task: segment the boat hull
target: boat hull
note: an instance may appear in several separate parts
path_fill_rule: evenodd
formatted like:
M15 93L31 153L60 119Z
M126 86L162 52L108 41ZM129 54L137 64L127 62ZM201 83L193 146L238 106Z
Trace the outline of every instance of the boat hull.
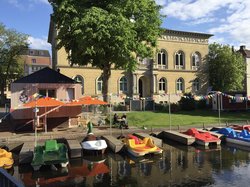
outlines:
M0 148L0 167L3 167L5 169L9 169L13 166L14 162L12 155L12 153Z
M107 147L107 144L105 140L91 140L82 142L81 141L81 145L84 151L90 154L93 153L97 153L97 155L100 151L101 154L105 154L104 153Z
M242 145L240 146L250 147L250 141L246 141L242 140L229 137L225 137L226 142L228 142L233 144Z
M220 145L221 144L221 140L211 141L205 141L197 139L194 141L199 145L203 146L216 145Z
M127 150L129 153L135 157L140 157L144 156L148 154L161 154L163 151L160 149L153 151L143 151L139 152L134 150L130 148L127 148Z

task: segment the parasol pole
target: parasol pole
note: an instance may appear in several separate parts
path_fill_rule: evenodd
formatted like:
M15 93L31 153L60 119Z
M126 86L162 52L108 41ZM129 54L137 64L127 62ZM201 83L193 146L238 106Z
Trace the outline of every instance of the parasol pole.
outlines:
M37 108L37 99L35 99L35 112L34 110L35 114L35 121L34 119L35 125L35 148L37 145L37 120L38 118L37 111L38 113Z
M112 128L111 117L111 102L112 92L110 95L109 101L110 105L110 109L109 113L110 113L109 117L110 119L109 118L110 124L110 135L112 135Z

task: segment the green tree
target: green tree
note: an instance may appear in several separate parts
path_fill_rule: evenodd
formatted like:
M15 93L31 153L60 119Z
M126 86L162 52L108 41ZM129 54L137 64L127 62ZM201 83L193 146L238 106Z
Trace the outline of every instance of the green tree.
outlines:
M146 57L153 57L153 51L157 43L157 39L160 35L161 31L160 27L161 23L160 6L157 5L154 0L125 0L121 1L107 0L103 1L97 0L86 0L82 1L68 0L49 0L53 8L53 13L52 17L57 26L58 34L58 48L64 47L72 64L85 65L89 63L102 70L103 86L102 90L105 102L107 101L108 83L111 73L111 66L116 69L121 68L129 71L133 71L137 64L137 57L145 58Z
M207 62L207 69L209 81L209 85L211 86L213 90L225 92L226 91L242 91L243 89L243 81L245 78L245 66L243 58L241 54L233 50L230 46L214 43L209 45L209 52L206 58Z
M4 104L6 99L4 94L4 90L9 83L13 80L19 78L23 73L23 65L20 64L20 59L19 57L20 53L28 47L28 43L27 42L28 36L11 29L7 29L4 25L0 23L0 78L1 76L0 83L0 92L1 99L0 104Z

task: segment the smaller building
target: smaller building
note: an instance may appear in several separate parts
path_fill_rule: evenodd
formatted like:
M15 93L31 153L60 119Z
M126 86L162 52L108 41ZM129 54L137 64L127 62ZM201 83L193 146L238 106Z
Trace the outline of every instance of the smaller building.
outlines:
M50 54L48 50L33 49L29 49L25 51L21 54L21 56L24 60L24 75L28 75L37 71L44 68L45 67L51 67L51 59Z
M11 114L15 128L16 130L16 126L31 123L34 118L34 113L32 108L25 108L24 104L34 100L33 95L37 93L42 96L54 98L65 103L75 99L82 97L81 90L81 85L74 80L64 75L57 71L55 71L50 68L46 67L11 83ZM51 127L67 121L72 121L71 118L77 118L81 112L81 106L62 106L55 111L50 113L46 115L47 123L54 123L48 127ZM52 107L41 107L38 113L38 116L44 115L45 112L49 111Z
M250 103L247 98L246 92L225 92L227 93L214 94L214 96L212 100L212 106L213 110L230 111L237 111L248 110L250 107Z
M20 57L20 62L23 66L23 71L24 69L23 75L25 76L33 73L45 67L51 67L51 59L50 54L48 50L34 49L28 49L26 50L21 52ZM5 89L5 94L7 99L10 99L11 97L11 91L10 84L8 84ZM14 81L13 79L12 81Z

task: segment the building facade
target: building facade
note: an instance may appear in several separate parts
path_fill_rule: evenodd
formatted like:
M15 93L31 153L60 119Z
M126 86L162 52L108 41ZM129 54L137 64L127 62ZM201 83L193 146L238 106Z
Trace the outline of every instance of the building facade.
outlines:
M208 52L208 39L213 35L207 34L170 30L166 30L158 40L158 46L153 59L138 59L138 66L135 72L130 72L120 69L112 69L109 84L109 91L112 103L119 103L124 102L124 98L141 99L153 100L156 102L165 102L169 100L169 95L171 95L171 102L174 102L178 100L181 94L188 92L196 94L206 93L207 86L201 77L198 76L198 72L203 63L204 58ZM56 50L56 35L55 26L51 22L48 41L52 44L52 52L53 68L59 68L61 73L78 81L82 86L82 95L94 95L102 98L102 71L91 66L92 65L82 66L75 65L70 67L70 63L67 58L67 54L63 48Z
M29 49L25 51L21 54L21 56L24 62L24 76L28 75L37 71L45 67L51 67L51 58L48 50L30 49Z
M240 49L239 51L243 56L246 66L245 85L244 83L245 88L244 89L246 92L247 97L249 97L250 95L250 85L249 87L250 83L250 50L246 49L246 46L242 45L241 47L240 45Z

